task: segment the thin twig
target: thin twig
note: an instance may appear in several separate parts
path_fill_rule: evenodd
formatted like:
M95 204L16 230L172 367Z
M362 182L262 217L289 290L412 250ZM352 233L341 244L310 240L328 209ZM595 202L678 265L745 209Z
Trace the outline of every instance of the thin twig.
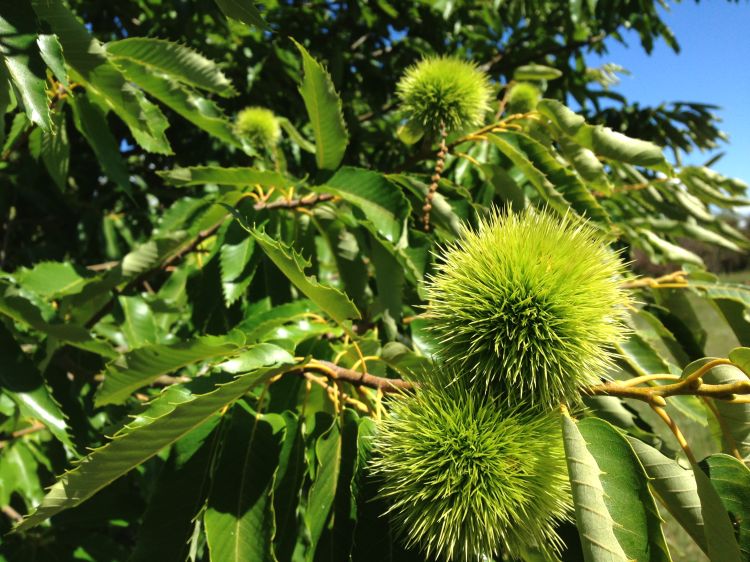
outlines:
M444 123L441 123L440 134L440 143L434 170L428 190L425 199L423 207L423 228L428 233L430 229L430 215L432 207L432 201L437 190L445 164L445 158L448 152L448 148L446 144L447 131Z

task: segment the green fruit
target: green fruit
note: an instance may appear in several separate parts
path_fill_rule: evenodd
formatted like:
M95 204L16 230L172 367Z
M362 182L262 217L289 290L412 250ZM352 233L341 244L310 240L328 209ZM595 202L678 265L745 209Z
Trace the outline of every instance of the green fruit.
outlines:
M429 326L439 343L436 347L439 359L453 368L459 377L471 380L512 407L521 404L551 409L563 402L578 405L582 388L598 382L612 362L612 345L623 338L623 321L629 297L619 286L624 269L618 255L609 249L598 232L570 214L562 218L548 212L529 209L518 215L496 212L481 222L477 230L464 229L461 239L447 247L443 260L427 284Z
M397 532L409 547L418 546L429 560L435 557L446 560L472 561L494 556L500 550L515 558L532 546L554 559L561 543L554 530L555 526L571 515L569 484L558 413L531 415L517 411L503 413L493 399L479 396L459 383L444 388L423 384L414 394L394 399L388 416L380 422L374 443L376 454L371 466L380 482L381 495L390 505L388 512Z
M265 108L259 107L249 107L240 111L237 116L235 122L235 131L238 136L252 146L259 148L270 149L277 145L281 136L281 131L279 122L273 112Z
M522 114L535 110L537 105L541 98L541 93L535 85L525 82L519 82L513 85L508 95L507 106L507 112L510 114Z
M402 108L408 120L431 132L440 131L443 125L448 132L479 126L490 106L493 91L487 74L479 70L475 64L452 57L428 57L407 70L397 85L397 92L402 104Z

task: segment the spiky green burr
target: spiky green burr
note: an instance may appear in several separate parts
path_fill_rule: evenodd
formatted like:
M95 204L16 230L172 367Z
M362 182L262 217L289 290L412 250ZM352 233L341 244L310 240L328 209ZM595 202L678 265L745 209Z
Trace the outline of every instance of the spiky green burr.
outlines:
M238 112L235 122L235 131L238 136L252 146L256 148L271 149L277 145L281 136L281 129L278 120L272 111L268 109L260 107L248 107Z
M494 399L473 392L462 384L454 384L444 388L423 384L414 394L394 399L387 417L380 422L374 445L377 452L371 467L380 482L381 495L390 505L388 514L396 530L408 546L420 548L427 559L468 562L494 556L499 550L515 558L532 545L554 559L561 543L554 530L557 523L568 518L571 512L570 493L558 413L530 414L517 411L503 413Z
M397 93L402 103L402 110L409 121L428 131L438 132L444 127L448 132L478 126L483 122L484 116L490 107L493 91L487 74L479 70L475 64L453 57L427 57L415 65L407 69L397 85Z
M617 254L608 248L599 231L571 215L560 217L549 212L530 209L518 214L495 212L480 222L476 230L465 228L459 240L447 247L441 263L427 285L429 303L426 310L432 332L438 341L437 354L440 360L453 367L458 376L470 380L509 405L524 405L551 409L563 402L578 404L582 388L598 382L612 362L612 344L621 340L625 331L623 325L628 296L619 286L624 268Z
M527 113L536 109L538 103L541 99L541 92L535 85L527 82L518 82L513 85L508 93L507 110L508 114L520 114Z

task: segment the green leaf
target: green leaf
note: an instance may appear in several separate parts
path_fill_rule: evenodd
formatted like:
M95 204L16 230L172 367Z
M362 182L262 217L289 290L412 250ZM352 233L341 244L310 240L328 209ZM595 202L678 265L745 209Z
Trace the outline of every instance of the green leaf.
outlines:
M238 223L232 223L229 227L220 249L219 261L223 294L227 307L231 306L245 291L254 277L257 265L257 260L252 260L255 247L255 240Z
M46 385L35 364L29 359L16 342L10 332L0 322L0 356L2 360L0 367L0 390L16 402L23 416L27 416L40 421L46 426L55 437L75 452L75 448L69 435L65 416Z
M175 443L157 481L144 514L137 541L128 562L151 562L155 560L162 562L185 562L188 552L188 541L193 531L193 521L203 506L207 495L210 481L210 466L219 444L220 431L215 427L219 424L209 421L200 426Z
M66 88L69 86L68 76L61 45L58 38L55 34L39 34L37 40L41 56L44 61L55 76Z
M711 562L739 562L743 560L729 515L716 489L710 480L699 466L694 465L693 470L702 509L708 550L707 554Z
M237 354L245 340L237 331L224 336L205 336L186 341L168 345L152 345L131 350L108 364L104 372L104 381L97 392L95 403L98 406L123 402L136 390L149 384L161 376L198 362L216 359Z
M348 141L348 136L341 106L341 101L335 90L330 76L320 63L313 59L302 45L292 39L302 56L304 76L299 89L304 101L314 134L316 146L316 161L319 169L328 170L335 170L342 160Z
M260 185L266 189L271 187L284 188L294 185L297 181L277 172L268 171L245 167L237 167L229 168L214 166L196 166L198 167L176 168L171 170L159 171L158 174L169 184L178 187L184 187L198 185L213 184L243 187L251 187L255 185Z
M252 0L215 0L216 4L226 16L236 19L248 25L255 26L263 30L271 31L271 29L265 21Z
M34 13L26 2L14 2L4 6L0 19L0 54L13 82L19 93L29 120L46 131L52 130L52 125L46 92L46 75L45 66L37 44L37 29Z
M686 263L704 267L703 260L696 254L682 247L667 241L648 230L638 227L637 231L645 240L657 253L651 252L652 256L656 257L657 263L664 263L664 261L674 263Z
M227 118L221 109L212 102L182 86L176 81L132 59L117 57L112 57L113 62L126 78L169 107L184 118L215 137L233 146L240 146L240 142L236 138L232 124Z
M579 214L587 216L598 222L607 223L609 218L606 212L579 178L573 172L561 165L552 152L539 142L524 134L512 132L502 132L495 136L509 141L524 152L536 168L544 175Z
M286 427L285 419L277 414L251 415L241 402L233 407L229 430L224 442L222 455L215 474L215 479L204 517L207 538L211 559L224 562L265 561L274 559L272 541L275 530L273 506L273 488Z
M219 385L209 393L193 396L177 404L170 401L168 405L161 404L158 399L153 403L166 411L151 419L147 414L138 418L134 423L117 433L109 443L95 450L80 462L76 467L62 475L52 487L37 510L21 522L14 530L26 530L37 525L48 518L64 510L78 505L121 476L152 457L163 448L173 443L217 414L220 409L241 397L251 388L284 371L284 366L267 368L240 376L226 384Z
M276 532L274 536L274 547L278 560L291 560L299 528L298 506L300 502L301 490L306 472L304 448L304 437L300 420L296 415L286 410L283 414L286 424L285 439L280 456L278 468L274 484L274 508L276 527Z
M315 447L315 457L317 461L317 467L314 480L309 492L305 520L310 533L310 552L314 553L319 540L328 521L329 514L333 505L336 494L341 464L342 444L341 429L336 418L330 426L317 440Z
M528 64L516 68L513 74L513 79L519 81L525 81L530 80L534 81L543 80L552 80L562 76L562 72L555 68L538 64Z
M584 118L576 114L557 100L544 99L539 102L537 109L565 134L572 138L579 145L592 151L596 154L615 161L641 166L668 173L672 170L660 147L650 142L631 138L600 125L594 126L586 124Z
M361 210L366 219L370 221L384 238L393 244L397 244L401 241L411 209L408 201L399 188L379 173L359 168L345 166L340 169L322 186L312 187L315 191L331 193L340 197Z
M627 437L630 443L641 462L649 478L654 494L703 551L708 553L702 509L693 472L680 466L677 462L667 457L654 448L633 437Z
M125 296L119 295L118 302L124 314L124 322L121 326L122 331L127 340L130 350L137 348L147 344L153 344L157 343L159 330L152 310L148 303L140 296Z
M19 269L13 274L17 281L22 287L49 299L55 299L64 296L78 293L82 290L89 280L79 274L77 270L70 263L52 262L39 262L31 269Z
M141 92L128 83L115 66L108 61L105 51L100 42L91 36L85 26L61 0L32 0L32 4L39 18L48 24L60 40L68 64L76 73L75 80L81 82L91 94L101 98L106 106L112 109L129 128L138 144L148 151L163 154L171 154L171 149L164 132L168 126L166 118L156 106L147 100Z
M81 95L69 96L68 100L73 110L74 123L77 129L83 136L93 151L104 174L121 189L128 194L132 193L129 176L126 164L121 155L118 144L110 129L105 116L99 108L89 100L88 95Z
M139 246L124 256L120 264L121 274L124 279L132 278L149 271L163 262L171 256L174 252L180 248L187 235L185 232L171 232L167 237L153 239Z
M68 172L70 159L70 147L67 134L65 114L61 109L52 113L52 122L53 126L51 130L42 132L41 151L41 157L46 169L55 183L61 191L65 190L67 186Z
M215 93L224 97L229 97L237 94L232 84L219 68L217 64L189 47L161 39L145 37L130 37L122 40L108 42L105 46L108 55L118 60L127 59L147 67L153 72L161 72L180 82Z
M563 437L576 515L576 524L580 538L585 562L597 562L605 560L626 562L628 558L615 535L615 522L609 512L605 500L605 491L602 484L602 472L596 461L587 448L587 444L574 421L567 416L563 416Z
M525 154L506 140L494 134L488 134L487 137L523 174L534 187L547 204L554 210L563 215L567 213L570 207L569 203L565 199L562 195L542 172L538 170Z
M292 141L296 143L301 149L313 154L316 152L315 145L305 138L289 120L283 117L276 117L280 125L287 133Z
M577 426L587 445L588 450L595 460L602 473L600 478L605 495L604 500L609 513L614 521L614 533L628 559L669 562L670 558L661 526L661 519L653 497L648 487L649 480L633 450L625 437L608 423L603 420L591 417L583 419Z
M599 190L606 194L612 193L612 186L602 164L591 150L578 145L568 138L563 136L559 139L562 153L573 166L583 180L587 182L591 187Z
M293 249L270 237L263 232L250 229L249 231L269 258L300 291L331 317L334 321L343 326L348 319L360 319L360 314L356 307L348 297L337 289L320 283L313 277L309 277L304 274L304 270L311 264Z
M708 457L699 463L702 470L709 476L711 483L716 490L730 518L742 555L742 560L750 560L750 469L740 461L732 456L721 454L716 454Z

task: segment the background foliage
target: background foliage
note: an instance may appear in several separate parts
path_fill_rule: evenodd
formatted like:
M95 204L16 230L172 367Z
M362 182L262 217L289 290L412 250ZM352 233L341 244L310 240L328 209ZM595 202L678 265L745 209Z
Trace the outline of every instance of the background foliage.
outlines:
M727 263L746 264L748 244L731 209L748 203L745 184L704 167L681 165L684 154L724 142L712 105L682 102L650 108L631 103L612 90L616 67L587 68L582 55L631 27L648 53L658 38L678 47L652 1L432 1L266 2L261 10L246 0L17 1L0 7L0 217L0 502L4 534L25 515L19 532L3 535L0 556L8 560L422 560L395 540L366 469L375 421L388 407L375 379L360 380L352 370L395 379L432 357L422 312L425 275L434 270L439 248L493 205L538 206L589 217L641 271L683 271L659 280L624 281L639 303L631 314L632 331L611 378L666 374L688 377L714 356L730 358L702 375L707 385L743 381L750 370L750 331L750 287L707 272L703 257L718 248L734 257ZM592 395L584 420L562 424L567 452L585 460L575 478L587 487L573 490L577 508L591 501L601 515L561 529L566 560L603 560L595 545L608 544L615 559L734 561L749 558L750 406L690 395L669 397L666 411L688 436L687 454L654 408L639 400ZM470 58L491 75L497 94L484 128L473 135L454 133L432 210L430 233L422 230L422 206L435 163L437 139L428 137L406 145L394 84L407 66L433 53ZM250 104L274 110L282 130L281 142L270 150L238 135L231 117ZM507 95L516 82L529 82L545 96L533 112L516 112Z

